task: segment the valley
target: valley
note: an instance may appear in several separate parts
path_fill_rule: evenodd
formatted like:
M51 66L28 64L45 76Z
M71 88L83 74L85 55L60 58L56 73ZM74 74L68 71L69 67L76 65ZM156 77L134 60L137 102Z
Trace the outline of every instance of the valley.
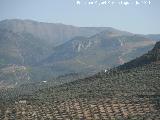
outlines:
M159 34L154 34L146 35L136 34L125 31L118 30L110 27L78 27L70 25L66 25L57 23L45 23L28 20L23 20L15 19L13 20L8 20L0 21L0 119L5 120L113 120L160 120L160 114L160 49Z

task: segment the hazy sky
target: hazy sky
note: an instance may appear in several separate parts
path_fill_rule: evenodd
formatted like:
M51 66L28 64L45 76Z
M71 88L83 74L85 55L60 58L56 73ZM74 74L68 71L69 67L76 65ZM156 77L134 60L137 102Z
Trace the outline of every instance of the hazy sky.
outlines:
M124 4L120 5L118 3L120 0L79 0L81 4L79 5L76 4L77 0L0 0L0 20L9 19L13 19L17 18L22 19L30 19L38 21L56 23L61 23L79 26L97 26L112 27L123 30L129 31L135 33L141 33L145 34L152 33L159 33L160 35L160 0L150 0L151 4L144 4L136 5L132 3L136 1L136 0L121 0L124 2L127 1L133 4L127 5L125 6ZM105 5L98 5L103 1L107 1L107 4ZM149 0L137 0L140 4L143 1L149 2ZM87 1L94 2L94 5L89 5ZM112 2L117 2L117 4L111 5L108 1Z

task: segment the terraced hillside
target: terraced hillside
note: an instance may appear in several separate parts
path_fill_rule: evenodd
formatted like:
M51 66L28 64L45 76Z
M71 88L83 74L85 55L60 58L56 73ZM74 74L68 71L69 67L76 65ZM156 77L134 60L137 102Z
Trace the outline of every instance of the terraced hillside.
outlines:
M160 64L158 59L151 59L154 57L151 55L160 55L158 54L160 44L158 42L153 49L147 54L144 56L149 56L147 60L151 61L144 64L139 64L138 66L131 68L123 67L126 69L121 69L121 67L111 69L100 72L93 76L84 79L80 79L72 82L56 86L46 86L45 88L34 91L31 95L25 95L14 92L17 96L14 97L6 96L5 92L1 94L0 101L1 99L1 113L2 119L26 119L33 120L31 119L62 120L110 120L114 119L121 120L129 119L142 120L160 120ZM139 61L138 59L134 61ZM10 94L12 95L12 91Z
M94 100L90 101L86 99L75 99L61 102L55 101L51 103L46 103L44 104L40 102L36 103L26 103L26 101L20 101L18 102L13 106L8 107L4 112L0 111L1 116L0 118L3 119L10 119L23 120L21 119L30 120L109 120L113 120L117 119L118 120L131 119L138 120L145 119L149 120L151 119L158 120L160 119L160 115L158 114L156 104L149 98L136 98L129 100L121 100L114 98L108 98L106 99L102 99Z

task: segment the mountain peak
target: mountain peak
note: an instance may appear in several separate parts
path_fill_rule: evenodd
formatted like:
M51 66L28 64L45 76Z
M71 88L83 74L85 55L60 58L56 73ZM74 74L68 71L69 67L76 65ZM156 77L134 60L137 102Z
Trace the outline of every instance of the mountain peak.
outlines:
M95 35L95 36L99 36L110 37L116 37L125 35L130 36L131 35L135 35L129 32L123 31L109 27L107 27L109 28L105 30Z

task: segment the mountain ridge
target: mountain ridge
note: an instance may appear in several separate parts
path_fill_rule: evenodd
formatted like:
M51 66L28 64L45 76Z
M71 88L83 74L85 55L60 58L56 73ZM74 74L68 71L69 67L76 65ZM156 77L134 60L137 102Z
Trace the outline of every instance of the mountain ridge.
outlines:
M72 63L82 64L82 67L87 65L91 67L91 70L98 68L99 71L103 69L117 65L123 64L123 63L128 61L137 56L139 56L136 54L142 55L145 51L141 53L141 52L136 52L135 57L133 53L133 51L135 51L139 49L139 48L148 47L148 45L152 45L156 42L154 41L146 38L141 36L142 35L137 35L130 33L117 30L114 32L110 32L110 30L106 30L90 37L76 37L65 43L59 46L54 49L54 53L47 58L47 59L42 62L42 64L49 66L56 65L72 66L73 65L68 65ZM77 68L80 69L81 67ZM130 56L130 57L127 56L131 55Z
M109 28L105 27L101 27L103 28L97 27L78 27L70 25L60 24L54 23L36 22L38 21L28 20L12 19L10 20L4 20L0 22L0 29L8 29L13 31L16 33L21 33L26 32L34 35L35 37L43 39L49 42L53 45L56 46L65 42L76 36L89 36L94 34L100 31L102 31Z
M78 27L70 25L59 24L38 22L30 20L15 20L5 20L0 22L0 69L6 66L11 65L26 66L24 67L29 68L29 75L33 81L37 81L51 78L57 76L72 73L77 73L81 72L85 73L94 74L104 69L107 69L124 63L141 55L152 48L152 47L156 40L151 40L143 36L134 34L129 32L119 30L109 27Z

